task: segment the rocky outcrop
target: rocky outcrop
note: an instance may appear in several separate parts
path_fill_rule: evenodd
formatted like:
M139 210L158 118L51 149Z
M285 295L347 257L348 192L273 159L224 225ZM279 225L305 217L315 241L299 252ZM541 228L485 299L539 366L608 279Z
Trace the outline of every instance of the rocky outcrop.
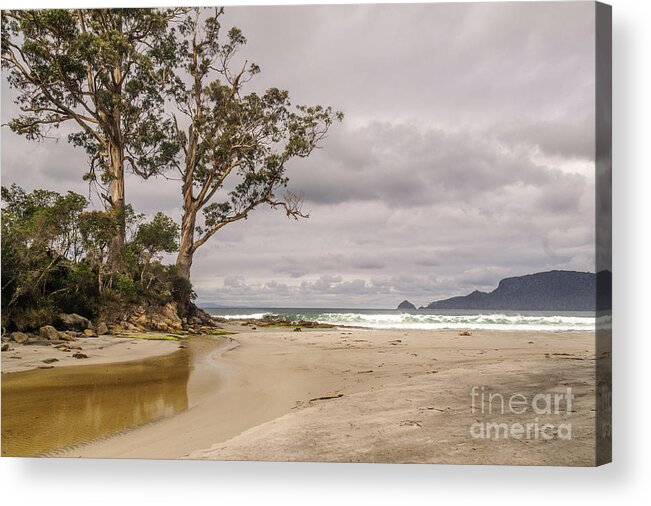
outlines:
M108 327L112 332L137 331L145 331L149 330L163 332L177 332L183 330L183 322L177 313L177 304L173 302L162 306L139 306L134 308L127 314L123 316L122 320Z
M407 300L405 300L399 304L397 308L399 310L415 310L416 306Z

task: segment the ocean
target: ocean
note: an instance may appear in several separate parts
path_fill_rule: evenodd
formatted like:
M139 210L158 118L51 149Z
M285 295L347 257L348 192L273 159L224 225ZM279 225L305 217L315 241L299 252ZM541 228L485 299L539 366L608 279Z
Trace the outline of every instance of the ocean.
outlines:
M420 330L453 329L514 331L590 331L595 330L596 325L609 325L610 316L595 318L594 312L561 312L519 311L482 312L458 310L412 311L373 309L283 308L204 308L209 314L228 319L260 319L267 315L274 315L291 321L304 320L331 324L364 327L378 329L416 329Z

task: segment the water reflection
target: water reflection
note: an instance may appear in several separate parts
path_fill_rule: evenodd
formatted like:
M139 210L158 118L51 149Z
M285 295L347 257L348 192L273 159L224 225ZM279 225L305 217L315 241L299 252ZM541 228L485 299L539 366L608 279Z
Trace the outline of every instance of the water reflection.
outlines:
M190 373L190 361L185 349L166 356L119 364L80 366L29 371L3 375L2 382L2 456L35 456L72 445L86 442L175 414L188 408L187 386Z

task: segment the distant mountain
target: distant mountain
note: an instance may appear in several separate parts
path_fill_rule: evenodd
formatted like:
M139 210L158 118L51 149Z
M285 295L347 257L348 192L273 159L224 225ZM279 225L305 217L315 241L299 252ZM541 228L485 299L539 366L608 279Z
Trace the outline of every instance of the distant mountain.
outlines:
M457 309L480 310L529 310L552 311L594 311L597 307L597 298L599 299L599 309L606 309L610 308L611 278L611 271L603 271L598 274L585 272L555 270L516 277L506 278L500 281L498 287L490 292L475 291L467 295L432 302L427 306L419 309ZM597 297L597 290L599 284L599 297Z
M197 306L202 309L212 309L222 308L227 307L213 302L212 302L198 302Z
M399 304L397 308L399 310L415 310L416 306L407 300L405 300Z

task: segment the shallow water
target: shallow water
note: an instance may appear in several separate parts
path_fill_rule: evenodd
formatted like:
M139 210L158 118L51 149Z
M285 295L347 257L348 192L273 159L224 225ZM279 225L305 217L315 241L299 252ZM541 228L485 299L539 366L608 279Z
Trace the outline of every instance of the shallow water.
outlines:
M168 355L129 362L100 365L76 366L33 370L2 375L2 456L40 456L65 447L84 443L167 417L188 409L189 404L188 387L195 355L189 350L181 349Z

